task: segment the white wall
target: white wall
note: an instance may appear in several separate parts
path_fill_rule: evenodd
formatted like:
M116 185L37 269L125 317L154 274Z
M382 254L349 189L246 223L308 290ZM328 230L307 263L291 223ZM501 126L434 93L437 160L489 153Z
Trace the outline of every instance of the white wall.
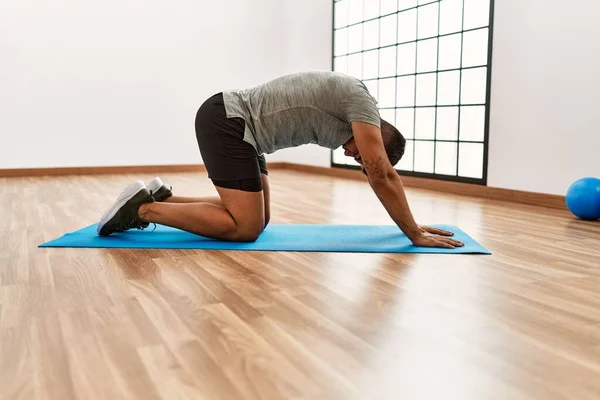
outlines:
M260 84L285 72L292 49L285 46L286 10L281 0L226 0L210 1L182 0L174 3L158 0L108 0L100 2L81 0L2 0L0 6L0 168L123 165L182 164L201 162L194 132L194 115L202 101L217 91Z
M59 3L37 0L7 0L0 3L0 151L0 168L124 165L188 164L201 162L193 127L195 112L204 99L220 90L252 86L285 74L308 70L329 70L331 63L331 39L332 7L329 1L233 0L206 2L186 0L173 4L158 0L121 2L116 0L101 2L63 0ZM313 145L281 151L268 157L270 161L283 161L329 166L330 151Z
M571 3L555 0L496 0L493 59L488 181L489 186L564 195L569 185L577 179L586 176L600 176L600 104L598 97L600 90L600 46L598 39L597 17L600 13L600 3L594 0Z

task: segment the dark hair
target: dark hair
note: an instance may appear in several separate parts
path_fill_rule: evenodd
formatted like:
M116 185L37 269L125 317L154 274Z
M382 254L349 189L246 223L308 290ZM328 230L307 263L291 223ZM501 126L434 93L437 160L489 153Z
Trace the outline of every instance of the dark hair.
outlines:
M392 125L385 120L381 119L381 130L383 141L387 156L392 165L395 166L400 160L404 154L406 145L406 141L402 134Z

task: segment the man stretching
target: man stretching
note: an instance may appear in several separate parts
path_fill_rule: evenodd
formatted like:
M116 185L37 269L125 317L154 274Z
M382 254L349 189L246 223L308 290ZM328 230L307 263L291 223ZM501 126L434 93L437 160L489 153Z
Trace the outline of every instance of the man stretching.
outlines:
M156 179L146 186L141 180L129 185L100 220L97 234L104 236L134 228L143 229L151 223L166 225L207 237L230 241L255 241L269 223L270 207L268 175L264 154L269 154L281 149L312 143L331 149L344 148L346 156L353 157L362 167L371 187L393 220L414 245L420 246L453 248L464 244L449 237L453 233L431 227L417 225L410 211L400 177L394 168L404 153L406 141L396 128L380 118L376 102L362 82L358 79L334 72L310 72L284 76L250 89L224 91L209 98L198 110L195 122L196 135L204 165L218 193L218 197L196 198L174 196L160 180Z

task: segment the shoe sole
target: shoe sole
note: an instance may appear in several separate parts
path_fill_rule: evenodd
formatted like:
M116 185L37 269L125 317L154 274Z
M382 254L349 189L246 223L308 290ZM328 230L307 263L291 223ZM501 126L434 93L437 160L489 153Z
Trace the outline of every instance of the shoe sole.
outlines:
M102 217L97 227L97 234L100 235L100 232L104 225L112 219L121 208L126 203L132 198L140 192L146 189L146 187L143 182L137 181L127 186L119 196L110 208Z

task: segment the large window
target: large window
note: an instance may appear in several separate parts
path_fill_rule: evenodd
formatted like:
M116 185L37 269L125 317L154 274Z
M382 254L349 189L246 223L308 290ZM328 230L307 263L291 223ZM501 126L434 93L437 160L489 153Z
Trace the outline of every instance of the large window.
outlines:
M493 0L336 0L334 4L334 23L333 70L360 78L378 102L382 118L396 126L408 140L404 157L395 167L404 174L486 184L491 38ZM354 160L343 156L343 149L336 149L331 156L334 166L358 166Z

